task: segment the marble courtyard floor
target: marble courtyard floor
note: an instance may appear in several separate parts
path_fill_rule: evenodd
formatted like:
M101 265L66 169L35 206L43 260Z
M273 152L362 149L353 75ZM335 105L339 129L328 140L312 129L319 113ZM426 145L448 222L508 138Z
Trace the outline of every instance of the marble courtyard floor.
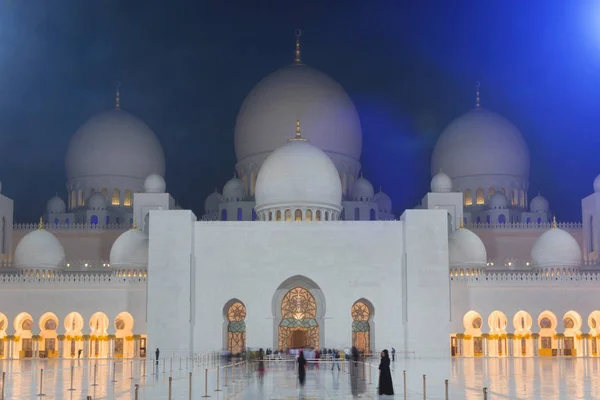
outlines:
M170 360L160 363L156 374L151 362L99 360L0 360L0 371L5 372L4 399L35 399L40 392L40 369L44 368L42 392L45 399L86 399L88 395L93 399L135 399L135 384L139 385L138 399L168 399L169 379L171 375L172 399L189 399L190 372L192 372L192 399L200 399L205 393L205 372L208 378L208 393L211 399L324 399L377 398L377 360L367 361L367 365L358 368L358 377L354 380L345 367L340 372L331 370L331 364L323 364L318 368L308 368L306 385L301 390L298 386L293 362L285 361L266 362L266 372L261 379L253 369L240 366L233 371L227 367L227 378L222 364L219 370L221 391L216 391L216 364L207 361L193 362L183 359L180 370L179 359L174 359L171 372ZM600 358L522 358L484 359L461 358L449 359L398 359L393 364L393 375L396 398L403 399L403 370L407 371L407 399L423 399L423 373L426 373L426 399L445 399L445 379L449 379L449 399L483 399L483 388L488 387L488 399L600 399ZM71 392L71 367L73 367L73 389ZM96 386L94 386L94 364L96 369Z

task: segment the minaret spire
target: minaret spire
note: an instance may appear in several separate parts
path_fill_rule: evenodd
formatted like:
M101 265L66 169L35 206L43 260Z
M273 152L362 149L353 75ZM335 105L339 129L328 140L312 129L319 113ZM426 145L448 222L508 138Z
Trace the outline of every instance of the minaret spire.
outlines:
M476 108L479 109L480 107L480 86L481 84L478 80L475 85L476 89Z
M557 229L557 223L555 215L553 218L552 225L552 229Z
M294 64L298 65L302 65L301 56L300 39L302 31L298 28L295 32L296 40L295 49L295 53Z
M44 229L43 218L44 217L40 217L38 229L41 230L43 230Z
M115 107L115 109L119 110L120 108L120 89L121 83L119 82L117 82L116 87Z

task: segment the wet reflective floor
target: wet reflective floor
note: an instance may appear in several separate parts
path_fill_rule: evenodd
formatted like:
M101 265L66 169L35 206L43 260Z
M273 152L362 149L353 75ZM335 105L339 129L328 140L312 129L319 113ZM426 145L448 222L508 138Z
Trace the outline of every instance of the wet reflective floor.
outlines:
M348 364L342 363L339 371L330 363L323 363L318 368L313 364L307 369L306 385L299 387L293 361L266 362L264 375L259 374L253 366L226 367L204 360L185 359L160 362L158 368L149 361L145 362L124 360L30 360L0 361L0 370L5 373L4 399L34 399L41 393L47 399L86 399L88 395L95 399L133 399L138 384L138 399L169 399L169 377L171 377L171 399L188 399L191 385L193 399L199 399L206 393L213 399L330 399L377 398L378 361L374 360L358 367L355 374L349 374ZM488 399L600 399L600 358L538 358L466 359L400 359L393 363L393 375L396 398L402 399L404 392L404 371L406 371L406 399L423 399L424 385L427 399L445 399L445 380L448 379L449 399L483 399L483 389L487 387Z

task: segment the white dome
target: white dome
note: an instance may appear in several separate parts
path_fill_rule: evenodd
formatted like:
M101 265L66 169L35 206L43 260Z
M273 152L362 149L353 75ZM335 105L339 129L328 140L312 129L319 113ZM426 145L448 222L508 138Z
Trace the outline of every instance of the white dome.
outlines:
M392 209L392 202L390 197L384 192L383 192L380 187L380 191L373 196L373 201L377 203L379 211L381 211L387 213L391 213Z
M540 212L548 212L549 210L549 204L548 200L539 194L531 200L530 205L530 211L535 213Z
M487 255L485 247L482 241L476 234L469 230L464 228L460 228L449 234L449 263L450 267L463 268L472 268L485 267L487 262Z
M502 116L484 109L477 108L454 120L443 132L438 140L433 153L431 168L432 175L436 173L441 169L453 179L472 176L491 175L502 175L516 177L527 181L529 176L530 161L527 145L517 128Z
M144 189L146 193L165 193L166 189L166 184L165 180L160 174L152 173L145 178L144 185Z
M219 204L223 201L223 198L220 193L218 193L215 188L215 191L208 196L205 201L204 205L205 213L209 214L211 213L218 212L219 208Z
M491 197L488 204L490 209L504 209L508 208L508 200L505 194L501 191L497 190Z
M65 213L66 209L66 205L64 201L57 195L49 199L47 203L46 208L47 213Z
M531 252L532 267L537 268L552 268L575 267L580 267L582 259L581 249L575 238L570 234L562 229L552 228L540 235L534 243Z
M148 246L149 244L148 235L141 231L136 229L130 229L119 236L112 245L110 253L110 263L113 268L146 268L148 264Z
M165 163L163 149L152 131L143 121L124 111L115 109L100 114L93 117L80 127L71 140L68 147L66 161L67 180L85 177L100 176L110 176L129 177L143 180L150 174L154 172L164 176Z
M269 153L283 146L289 138L289 129L298 120L302 121L303 129L306 133L305 137L315 146L324 151L343 155L359 161L362 145L362 135L359 117L353 102L343 88L335 81L324 73L305 65L291 65L273 72L257 84L245 99L238 114L235 129L235 149L238 162L248 157L264 153Z
M223 191L223 199L228 202L241 201L245 198L245 191L242 183L240 179L235 177L226 182L224 186Z
M593 186L594 188L594 192L598 193L599 191L600 193L600 175L598 175L594 180Z
M63 268L65 260L65 253L62 245L55 235L43 229L37 229L25 235L19 242L14 253L14 265L18 268L57 269Z
M434 175L431 181L430 187L432 193L448 193L452 191L452 180L448 175L441 171Z
M102 193L98 192L94 193L87 199L85 203L85 207L90 210L105 210L107 207L107 201L105 197Z
M356 180L352 188L351 199L355 201L369 201L373 198L374 194L374 190L372 184L366 179L361 176L360 178Z
M305 205L329 207L341 212L342 189L341 182L336 168L332 161L323 151L304 140L291 140L271 154L264 162L257 177L255 195L257 212L267 207L290 206L300 206Z

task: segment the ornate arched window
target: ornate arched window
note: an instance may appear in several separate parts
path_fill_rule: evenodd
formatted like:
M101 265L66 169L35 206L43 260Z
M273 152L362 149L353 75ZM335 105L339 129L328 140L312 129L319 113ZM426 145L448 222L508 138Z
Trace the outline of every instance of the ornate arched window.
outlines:
M123 205L128 207L132 206L133 201L132 197L132 193L131 190L125 190L124 199Z
M308 221L312 221L312 210L308 209L310 210L306 210L306 215L305 220Z
M488 199L492 197L495 192L495 189L492 187L490 187L488 193Z
M366 303L357 300L352 307L351 312L353 322L352 323L352 339L353 345L361 352L368 354L370 353L370 327L369 323L370 315L370 310Z
M246 324L245 326L246 308L241 302L237 301L228 307L227 311L228 327L227 343L229 351L234 354L242 353L245 349L246 337Z
M114 206L119 206L120 204L120 192L118 189L114 189L112 192L112 199L111 204Z
M312 294L307 290L301 287L296 287L287 292L282 301L281 306L281 312L282 320L279 327L279 349L282 350L293 348L307 348L305 347L319 348L319 327L316 319L317 309L316 302Z
M472 191L469 189L467 189L464 193L464 205L466 206L470 206L473 204Z
M296 209L295 212L295 221L302 221L302 210L298 209Z
M484 190L482 188L478 188L476 192L476 204L479 205L483 205L485 202L484 194Z

